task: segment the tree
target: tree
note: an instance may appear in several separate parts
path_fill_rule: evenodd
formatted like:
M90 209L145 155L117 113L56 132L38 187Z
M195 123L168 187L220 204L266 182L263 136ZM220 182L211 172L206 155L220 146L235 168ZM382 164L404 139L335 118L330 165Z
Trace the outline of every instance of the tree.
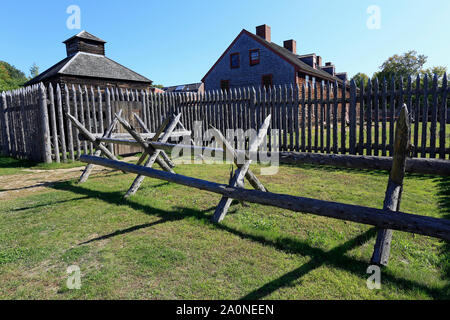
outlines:
M354 80L357 87L360 88L362 83L366 86L368 82L369 78L366 74L362 73L358 73L354 76L353 76L351 80Z
M24 73L8 63L0 60L0 91L12 90L21 87L28 80Z
M400 85L400 78L402 77L405 84L409 76L413 77L413 87L415 87L415 77L420 76L421 78L421 82L423 85L423 76L427 75L429 79L433 79L435 73L438 75L439 82L441 83L443 76L446 72L447 68L443 66L435 66L424 70L424 66L427 61L428 57L424 55L419 55L416 51L412 50L400 55L395 55L389 58L379 67L380 71L374 73L372 80L376 78L381 82L385 78L389 84L393 76L395 79L395 83L397 87Z
M30 77L33 78L34 78L39 75L39 67L35 64L37 63L33 63L33 64L30 68Z
M388 80L394 76L397 80L401 77L406 78L409 76L415 76L421 73L423 67L427 61L427 56L418 54L416 51L412 50L407 52L402 55L395 55L389 58L379 67L381 71L375 74L378 79L382 81L384 77Z
M161 84L152 84L151 87L153 88L157 88L162 89L165 87Z
M439 83L441 83L443 78L447 71L447 68L442 66L434 66L436 67L429 68L425 70L422 70L420 74L421 76L422 77L426 75L427 75L428 79L431 80L433 79L435 74L437 75Z

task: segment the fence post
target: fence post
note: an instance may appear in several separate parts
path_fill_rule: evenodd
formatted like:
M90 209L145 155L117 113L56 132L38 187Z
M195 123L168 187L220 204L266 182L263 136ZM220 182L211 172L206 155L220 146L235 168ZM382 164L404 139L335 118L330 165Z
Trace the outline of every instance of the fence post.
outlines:
M66 141L64 123L63 115L62 98L61 92L61 88L58 83L56 88L57 108L57 115L58 121L59 135L61 146L61 150L63 162L67 162L67 152Z
M350 154L355 155L356 155L356 119L357 121L356 112L356 85L354 80L351 80L350 87L350 95L349 116L350 122L349 143L349 150Z
M255 111L256 97L256 92L254 87L250 87L249 90L249 106L248 110L250 117L250 128L256 128L256 118Z
M46 163L52 163L51 150L50 134L49 119L47 105L47 101L46 90L42 82L39 85L39 96L40 118L40 125L42 149L41 150L41 159Z
M386 192L384 202L383 210L399 211L403 186L403 182L405 171L407 156L410 144L410 118L407 106L404 103L397 124L395 134L395 139L393 148L394 152L392 164ZM372 264L383 265L388 265L392 235L392 230L386 229L379 229L378 234L371 261Z
M6 156L10 156L10 141L8 125L7 106L7 101L5 92L2 92L1 97L0 119L1 123L2 133L3 137L2 142L2 154Z

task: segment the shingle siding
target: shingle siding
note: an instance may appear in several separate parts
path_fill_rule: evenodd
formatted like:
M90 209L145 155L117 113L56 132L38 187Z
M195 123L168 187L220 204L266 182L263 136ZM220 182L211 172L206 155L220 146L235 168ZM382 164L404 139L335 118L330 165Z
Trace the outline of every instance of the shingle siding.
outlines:
M205 86L205 90L213 90L220 89L220 80L230 80L230 88L249 86L261 87L262 81L262 76L268 74L273 74L273 85L280 85L288 83L295 83L295 71L292 65L272 51L257 41L243 33L236 41L226 54L220 59L204 80ZM258 65L250 66L249 53L253 49L260 49L260 62ZM230 54L240 52L240 68L230 69Z

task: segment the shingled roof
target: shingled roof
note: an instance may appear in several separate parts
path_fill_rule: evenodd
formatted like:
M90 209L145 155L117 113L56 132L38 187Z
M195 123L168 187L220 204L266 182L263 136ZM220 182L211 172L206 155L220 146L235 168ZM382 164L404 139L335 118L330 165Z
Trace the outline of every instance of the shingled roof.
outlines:
M108 58L103 54L98 54L99 52L104 53L104 45L105 41L85 31L81 32L64 41L69 49L73 44L78 44L77 39L86 39L94 43L94 45L76 47L68 51L68 57L67 57L26 83L26 86L40 82L57 75L63 75L79 77L88 77L115 80L142 82L152 84L151 80L135 72Z
M107 42L95 36L84 30L79 33L64 41L63 43L66 43L70 41L75 38L80 38L95 41L103 43L105 43Z
M301 71L307 74L312 76L316 76L331 81L336 81L342 85L343 81L337 77L332 75L325 71L320 68L316 69L301 60L300 61L301 56L293 53L287 49L272 42L270 42L259 36L250 32L245 29L243 29L239 35L235 39L225 51L216 63L222 59L224 55L228 52L236 41L242 34L246 34L271 50L277 54L282 58L299 69ZM201 81L204 81L207 76L212 70L216 66L214 65L206 74Z
M203 83L199 82L201 83L194 83L190 84L180 85L165 87L163 88L165 92L194 92L198 91L203 84Z
M270 42L259 36L251 33L246 30L246 34L247 33L275 51L284 58L290 62L295 65L302 71L306 72L307 74L319 76L320 77L332 81L336 81L339 83L343 83L343 81L337 77L332 75L327 72L320 69L316 69L301 60L300 61L301 55L294 54L294 53L287 49L272 42Z
M42 81L56 75L65 75L85 77L93 77L98 78L130 81L145 82L152 83L152 81L145 77L102 55L98 55L84 52L79 52L74 55L66 58L56 64L26 83L26 85L34 84Z

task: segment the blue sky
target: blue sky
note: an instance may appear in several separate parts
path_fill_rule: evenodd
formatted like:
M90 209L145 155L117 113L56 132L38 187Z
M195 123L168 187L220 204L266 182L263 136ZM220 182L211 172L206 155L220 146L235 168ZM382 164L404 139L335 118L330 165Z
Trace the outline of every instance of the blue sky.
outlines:
M372 75L387 57L413 49L429 57L427 66L442 65L450 68L450 44L448 33L450 29L450 0L340 0L290 0L286 1L248 0L235 1L201 0L178 1L140 0L97 0L93 1L75 0L7 1L3 0L0 12L0 59L9 62L28 74L30 66L36 61L41 72L66 56L65 47L61 42L80 31L67 29L66 21L69 16L66 12L68 5L78 5L81 10L81 28L107 41L106 48L107 56L153 80L164 85L174 85L199 81L243 28L255 33L255 25L268 24L272 29L272 41L280 44L287 39L296 39L298 53L302 54L315 52L323 57L324 62L331 61L335 63L337 72L348 72L350 76L362 72ZM381 28L374 30L367 28L366 22L370 15L366 11L370 5L377 5L381 10Z

